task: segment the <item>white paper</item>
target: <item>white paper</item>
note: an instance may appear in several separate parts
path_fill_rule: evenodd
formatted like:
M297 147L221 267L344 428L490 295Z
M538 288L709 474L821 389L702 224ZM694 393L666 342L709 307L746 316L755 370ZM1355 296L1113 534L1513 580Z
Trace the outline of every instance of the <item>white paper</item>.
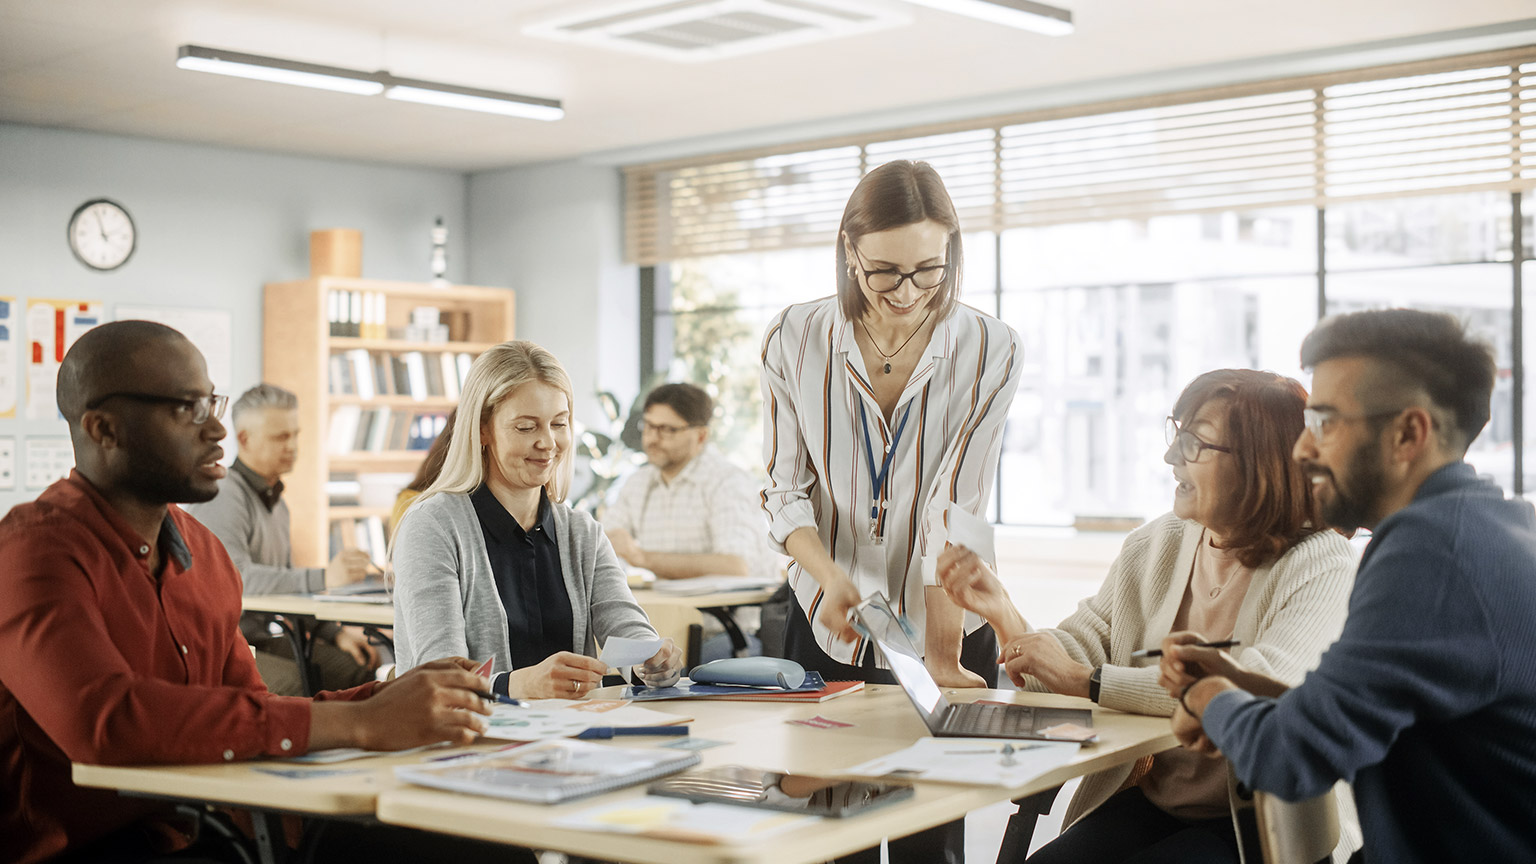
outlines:
M947 513L949 530L948 541L951 545L963 546L971 550L989 565L995 565L994 532L993 526L953 502L949 502Z
M630 666L643 663L660 651L664 643L663 638L650 638L640 639L614 636L607 639L599 660L611 667L622 670Z
M60 419L56 403L56 388L59 365L69 349L80 336L103 321L102 304L98 301L81 301L34 299L29 301L26 312L27 342L26 374L27 380L27 397L26 418L31 419Z
M879 777L895 774L907 779L979 785L1014 787L1021 786L1075 759L1080 749L1079 744L983 738L924 738L908 748L847 769L843 773L856 776ZM1006 745L1014 751L1006 756L1003 751Z
M74 465L74 455L70 438L63 436L30 436L25 439L26 453L25 461L26 469L25 485L28 489L39 490L45 489L54 482L67 476Z
M490 728L484 737L513 741L531 741L574 736L591 727L660 726L687 722L688 717L642 708L627 700L572 700L550 699L526 701L523 706L512 706L499 703L492 706Z
M701 841L750 843L790 829L808 825L822 817L715 803L693 803L683 799L646 795L641 797L589 808L558 819L554 825L579 830L593 830L633 834L662 833L671 838L680 834L697 836Z

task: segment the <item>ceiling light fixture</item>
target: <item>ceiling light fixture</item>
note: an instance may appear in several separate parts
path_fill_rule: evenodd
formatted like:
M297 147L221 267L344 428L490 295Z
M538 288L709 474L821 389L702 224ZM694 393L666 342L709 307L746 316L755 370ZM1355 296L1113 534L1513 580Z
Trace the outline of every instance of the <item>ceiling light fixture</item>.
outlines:
M408 79L391 77L383 95L390 99L548 121L560 120L565 116L560 101L529 96Z
M1052 36L1068 35L1074 32L1072 14L1069 10L1029 0L906 0L910 3Z
M397 78L384 71L368 72L183 44L179 50L176 65L180 68L362 95L384 95L390 99L546 121L558 120L564 117L561 101L415 79Z
M194 45L182 45L179 50L177 64L178 68L362 95L376 95L384 91L384 85L376 75L341 68L208 48Z

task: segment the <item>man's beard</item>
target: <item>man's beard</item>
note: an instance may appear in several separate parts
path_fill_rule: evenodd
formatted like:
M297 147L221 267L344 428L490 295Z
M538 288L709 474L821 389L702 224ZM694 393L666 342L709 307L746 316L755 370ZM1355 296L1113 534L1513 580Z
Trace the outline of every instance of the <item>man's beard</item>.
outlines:
M1333 495L1320 506L1320 515L1330 527L1346 531L1353 531L1366 526L1368 522L1373 522L1372 514L1376 512L1386 484L1385 473L1381 465L1381 446L1379 438L1372 438L1361 445L1350 457L1347 467L1348 490L1344 488L1337 473L1328 472L1332 479Z

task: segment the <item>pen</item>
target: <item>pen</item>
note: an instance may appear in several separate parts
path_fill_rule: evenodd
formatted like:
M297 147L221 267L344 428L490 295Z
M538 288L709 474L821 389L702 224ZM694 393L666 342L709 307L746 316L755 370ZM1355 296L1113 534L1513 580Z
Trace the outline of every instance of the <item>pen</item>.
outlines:
M1228 639L1214 642L1190 643L1197 647L1216 648L1227 648L1241 646L1241 641ZM1133 652L1130 656L1134 658L1152 658L1161 657L1164 652L1160 649L1147 649Z
M490 691L481 692L475 691L477 696L485 700L497 703L520 707L524 706L525 703L520 700Z
M579 739L591 740L596 739L608 739L618 736L642 735L647 736L685 736L689 734L689 727L684 725L666 726L606 727L591 727L574 736Z

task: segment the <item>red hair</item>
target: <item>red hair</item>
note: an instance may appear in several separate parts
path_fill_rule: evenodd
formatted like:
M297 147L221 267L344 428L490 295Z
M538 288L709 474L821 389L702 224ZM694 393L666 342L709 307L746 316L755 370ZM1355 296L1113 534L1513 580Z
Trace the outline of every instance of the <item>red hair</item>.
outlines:
M1189 422L1208 401L1223 400L1227 403L1225 443L1235 464L1234 486L1226 497L1225 508L1231 517L1224 534L1225 543L1242 565L1253 568L1273 561L1298 542L1323 527L1302 471L1292 458L1293 445L1301 433L1307 393L1298 381L1270 372L1242 369L1222 369L1201 374L1184 389L1174 407L1173 417L1182 424Z

